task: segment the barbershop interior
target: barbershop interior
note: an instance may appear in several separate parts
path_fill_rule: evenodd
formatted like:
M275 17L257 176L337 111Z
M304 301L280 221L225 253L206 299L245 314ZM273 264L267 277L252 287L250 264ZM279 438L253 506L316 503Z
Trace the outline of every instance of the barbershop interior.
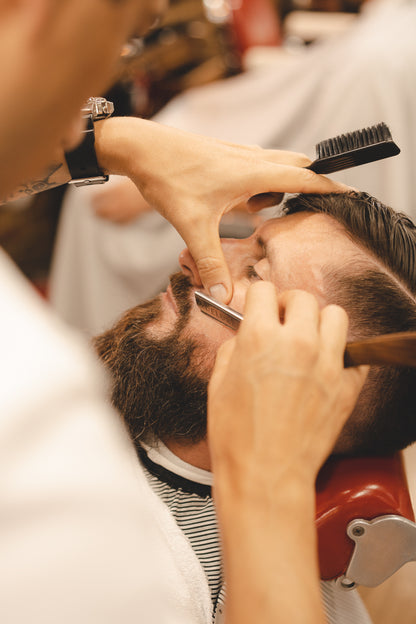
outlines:
M163 15L146 34L137 34L123 45L111 86L103 93L91 92L91 97L115 105L91 121L120 117L134 117L223 142L298 153L311 164L312 171L351 188L360 201L400 213L411 238L416 217L415 163L416 157L416 0L171 0ZM56 184L54 167L19 187L18 195L9 194L0 207L0 243L40 301L69 332L66 341L82 341L103 360L107 375L121 375L128 365L136 328L136 305L148 325L157 315L161 292L174 299L187 292L184 274L196 289L204 290L194 261L177 229L145 199L137 184L124 175L110 172L72 176L72 167L82 147L64 152L72 180ZM356 326L356 341L376 341L368 351L346 347L351 366L370 364L369 377L383 380L369 424L364 426L366 442L357 449L331 453L320 470L315 485L315 519L322 605L328 624L416 624L416 434L397 434L397 446L390 442L402 425L391 423L396 416L390 389L396 382L396 371L406 371L404 396L410 395L416 358L402 342L389 360L380 359L376 335L412 331L411 321L389 322L383 309L383 323L369 314L364 329ZM202 584L213 612L209 616L215 624L224 622L225 589L220 544L211 493L212 475L205 463L187 461L163 440L185 438L189 448L206 430L206 388L192 372L190 391L183 393L193 356L173 344L182 334L162 335L158 362L150 355L139 364L151 370L133 400L141 373L122 380L111 400L128 423L134 401L147 403L148 421L127 426L149 485L169 509L200 563L194 581ZM259 228L273 240L269 219L291 219L294 227L274 226L284 245L295 245L281 263L296 257L305 220L305 209L318 224L332 214L329 209L296 206L296 194L282 190L256 211L239 206L224 212L218 226L226 256L236 265ZM407 303L400 306L391 294L391 315L403 316L416 295L416 271L399 281L416 257L408 257L406 245L389 252L383 247L377 254L365 234L360 237L360 252L344 260L356 277L349 298L370 290L359 254L369 254L374 265L402 288ZM234 318L209 300L196 303L215 326L213 334L232 336L242 320L243 303ZM313 238L303 256L283 273L288 281L310 258L311 270L296 289L314 278L324 250L315 255ZM389 444L372 447L369 440L377 436L377 409L388 419ZM149 424L172 401L171 420L183 418L189 429L174 428L168 417L159 425ZM271 278L261 259L251 261L245 280ZM345 249L355 241L355 220L347 218ZM344 243L328 245L328 237L322 248L338 258ZM204 423L192 419L205 401ZM146 426L158 441L154 448L148 441ZM22 623L24 619L0 616L0 621ZM343 294L329 302L343 306ZM210 372L214 360L203 351ZM338 277L331 274L331 288L336 288ZM329 233L339 236L339 223ZM119 622L151 620L119 618ZM235 285L234 305L241 291ZM44 618L45 623L65 620ZM316 233L318 243L326 234Z

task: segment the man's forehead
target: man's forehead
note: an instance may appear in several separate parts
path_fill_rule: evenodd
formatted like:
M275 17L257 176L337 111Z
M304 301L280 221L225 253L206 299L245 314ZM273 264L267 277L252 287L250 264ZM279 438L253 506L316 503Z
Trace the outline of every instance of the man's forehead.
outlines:
M261 255L265 260L261 277L273 281L280 290L299 288L312 292L316 295L323 295L326 277L329 273L343 269L347 263L354 262L372 263L371 255L356 242L352 238L338 221L332 217L321 213L309 212L301 212L270 219L262 224L254 234Z
M257 228L255 234L263 238L276 236L281 232L290 231L296 229L300 229L306 233L309 231L312 233L319 232L337 231L341 234L346 234L343 226L332 217L325 214L307 211L287 215L283 214L267 220Z
M335 240L345 248L356 247L342 225L333 218L325 214L310 212L303 212L275 217L266 221L256 229L253 235L258 245L266 256L271 256L274 249L284 244L290 247L296 247L300 244L306 244L309 240L311 244L319 245L322 251L332 246Z

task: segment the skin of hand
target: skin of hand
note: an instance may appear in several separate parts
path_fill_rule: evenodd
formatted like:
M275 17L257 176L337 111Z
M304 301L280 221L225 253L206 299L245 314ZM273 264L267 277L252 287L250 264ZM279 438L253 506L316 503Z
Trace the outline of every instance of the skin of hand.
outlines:
M222 533L226 576L229 587L229 601L227 607L227 624L244 624L255 621L274 624L279 613L285 613L286 620L294 624L324 623L318 580L319 576L314 522L316 474L331 450L344 423L352 410L366 377L368 367L343 369L343 360L348 324L347 314L339 306L330 305L320 310L314 296L302 291L289 291L278 297L274 285L267 282L256 282L248 291L244 319L236 336L220 347L209 387L208 412L208 435L215 478L214 494Z
M300 154L275 150L264 150L257 147L241 146L185 132L146 120L129 118L113 118L96 124L96 147L99 163L106 171L128 176L134 181L146 200L173 224L186 243L195 261L204 287L217 299L228 302L232 295L232 281L222 253L218 231L221 216L234 208L248 208L255 210L276 203L276 193L279 198L286 192L309 192L313 193L346 192L346 187L304 168L311 162L308 158ZM251 197L262 194L257 203ZM265 197L264 193L273 193L272 198Z
M139 216L152 211L152 208L146 201L138 190L136 185L129 178L122 178L116 182L109 185L105 185L96 192L92 198L92 206L95 214L99 217L121 225L127 224L138 218Z

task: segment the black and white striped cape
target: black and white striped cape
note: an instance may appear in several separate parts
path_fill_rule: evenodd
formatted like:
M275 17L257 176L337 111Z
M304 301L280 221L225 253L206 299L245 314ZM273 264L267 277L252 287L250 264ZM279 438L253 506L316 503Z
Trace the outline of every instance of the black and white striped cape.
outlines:
M221 559L219 533L210 485L198 482L198 473L203 472L187 464L189 474L195 473L195 481L173 472L174 465L169 463L170 470L156 462L160 459L163 464L163 457L152 448L151 460L142 447L138 452L146 476L152 489L168 507L180 528L188 539L205 572L209 586L213 607L213 621L217 624L223 621L225 597ZM321 582L322 597L328 624L371 624L371 621L356 590L348 591L341 590L333 581ZM172 455L160 442L159 451L162 447L165 453ZM182 460L178 460L180 464L186 465Z

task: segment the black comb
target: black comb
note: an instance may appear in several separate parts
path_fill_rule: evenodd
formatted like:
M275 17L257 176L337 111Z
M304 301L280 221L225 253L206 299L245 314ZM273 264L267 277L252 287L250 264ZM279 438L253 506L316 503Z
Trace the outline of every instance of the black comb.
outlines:
M326 174L394 156L400 153L400 149L393 140L390 131L386 123L382 122L373 126L341 135L322 141L316 145L316 159L308 168L319 174Z

